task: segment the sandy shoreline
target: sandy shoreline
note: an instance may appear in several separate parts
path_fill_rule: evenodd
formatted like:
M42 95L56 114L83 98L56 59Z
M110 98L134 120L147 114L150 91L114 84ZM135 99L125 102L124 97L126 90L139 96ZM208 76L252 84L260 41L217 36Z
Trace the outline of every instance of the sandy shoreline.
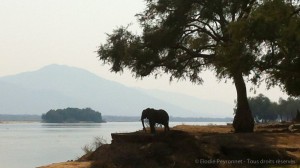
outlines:
M39 121L0 121L0 124L18 124L21 123L19 124L26 123L42 123Z
M89 161L90 162L70 162L54 163L46 166L36 167L39 168L90 168L93 162Z

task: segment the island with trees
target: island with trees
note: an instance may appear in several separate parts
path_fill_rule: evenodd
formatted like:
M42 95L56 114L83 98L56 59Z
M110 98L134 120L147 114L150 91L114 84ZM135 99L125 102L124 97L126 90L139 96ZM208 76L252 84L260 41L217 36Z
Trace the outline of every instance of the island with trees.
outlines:
M101 113L91 109L91 108L80 109L76 108L67 108L65 109L49 110L47 113L42 115L42 118L43 122L52 123L71 123L86 122L90 122L99 123L103 122Z

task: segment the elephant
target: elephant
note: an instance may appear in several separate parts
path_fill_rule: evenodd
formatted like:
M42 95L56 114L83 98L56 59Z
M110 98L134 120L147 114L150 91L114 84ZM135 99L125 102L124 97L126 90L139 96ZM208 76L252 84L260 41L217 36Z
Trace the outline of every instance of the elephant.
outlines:
M160 109L161 110L157 110L152 108L147 108L142 111L141 119L143 127L143 129L146 133L146 129L144 125L144 119L148 119L149 121L151 133L154 134L155 132L155 125L156 123L164 125L164 132L169 131L169 117L168 113L164 110Z

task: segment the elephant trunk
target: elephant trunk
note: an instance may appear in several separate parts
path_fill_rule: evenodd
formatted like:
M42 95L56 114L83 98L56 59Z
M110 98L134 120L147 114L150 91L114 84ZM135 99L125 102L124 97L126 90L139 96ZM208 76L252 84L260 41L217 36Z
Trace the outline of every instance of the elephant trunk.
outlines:
M143 129L146 133L146 129L144 125L144 118L141 118L142 125L143 127Z

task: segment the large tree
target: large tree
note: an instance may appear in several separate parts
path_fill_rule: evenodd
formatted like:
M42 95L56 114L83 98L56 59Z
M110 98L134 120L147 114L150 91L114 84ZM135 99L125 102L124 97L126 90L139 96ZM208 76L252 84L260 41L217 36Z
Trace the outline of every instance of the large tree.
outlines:
M245 77L256 85L264 79L270 86L279 84L291 95L300 95L300 78L299 74L300 68L299 48L300 44L300 25L298 1L270 0L146 0L146 7L145 11L137 15L140 24L143 29L143 33L137 34L130 32L127 27L118 28L108 35L107 42L101 45L98 51L99 57L105 63L111 64L111 70L115 72L123 71L124 68L129 68L138 78L154 74L166 73L171 74L171 78L183 78L199 84L203 82L201 74L204 70L211 70L215 72L217 77L221 79L225 78L232 79L235 85L237 94L237 108L233 123L235 132L252 132L254 127L254 120L247 99L247 91L245 83Z

